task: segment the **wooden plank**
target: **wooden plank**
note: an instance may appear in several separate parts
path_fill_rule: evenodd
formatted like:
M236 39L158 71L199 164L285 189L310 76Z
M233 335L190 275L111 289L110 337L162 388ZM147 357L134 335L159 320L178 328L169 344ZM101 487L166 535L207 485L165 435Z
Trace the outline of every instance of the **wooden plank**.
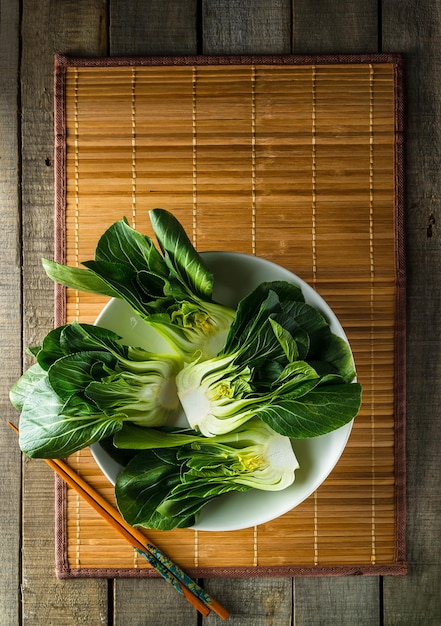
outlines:
M151 626L180 626L184 624L189 626L198 624L198 613L192 606L169 585L161 579L139 580L122 579L115 582L115 605L116 609L114 626L143 626L147 624Z
M0 325L0 412L2 419L0 442L0 470L3 477L0 501L0 561L2 565L2 574L0 578L0 624L6 625L19 623L20 609L17 583L20 575L19 551L20 547L20 509L21 457L15 436L6 425L6 419L16 419L16 413L10 404L8 396L10 387L21 374L22 349L21 344L21 312L20 291L21 287L20 212L18 165L19 152L18 137L19 124L17 106L18 93L19 29L19 10L18 3L0 0L0 118L1 130L0 153L0 266L1 288Z
M388 626L401 626L405 625L420 626L434 626L441 623L440 588L440 568L439 563L430 564L426 562L422 564L412 564L406 577L394 579L384 579L384 624ZM438 532L438 541L440 536Z
M293 52L298 54L355 53L372 53L377 51L378 43L378 29L377 2L361 0L342 0L338 2L331 0L323 0L319 2L312 2L308 0L293 0Z
M359 578L355 580L347 578L300 579L295 580L294 593L296 624L305 625L335 626L337 624L348 626L354 624L358 626L378 626L380 618L380 578L369 579Z
M289 0L274 0L270 2L263 0L203 0L202 18L203 40L202 50L204 54L227 55L260 54L286 54L291 52L291 8Z
M293 52L297 54L327 54L377 52L378 33L377 28L377 3L367 3L363 0L346 0L336 3L331 0L314 3L304 0L294 0L293 5ZM380 610L380 594L378 578L355 577L346 579L307 578L295 580L294 608L295 623L324 625L337 623L348 626L355 623L378 625Z
M284 0L268 3L263 0L246 1L238 0L204 0L203 5L203 42L202 49L205 54L282 54L291 52L291 10L290 3ZM260 626L276 623L281 626L292 624L292 580L288 578L279 579L249 578L222 581L216 580L207 581L207 586L210 592L231 611L232 615L229 621L233 624ZM210 615L202 621L208 624L216 624L216 618Z
M183 0L179 2L172 0L132 0L129 6L124 2L110 2L110 47L112 55L130 56L135 55L186 55L195 54L197 50L197 0Z
M220 602L230 610L231 614L227 624L231 626L289 626L294 625L292 611L292 580L279 578L273 579L269 578L251 579L237 578L227 580L213 579L206 582L207 590ZM218 626L221 620L212 613L203 620L204 626Z
M409 574L404 580L384 579L384 604L385 624L433 624L441 622L441 499L439 442L441 431L440 421L437 417L441 400L439 382L441 374L441 322L439 314L441 257L440 250L440 227L441 177L440 173L441 97L439 86L441 82L441 53L433 34L441 29L441 14L429 0L405 0L398 6L389 0L382 2L383 46L384 51L396 50L405 54L406 123L406 154L407 254L409 270L408 285L408 366L407 391L408 525L407 532L408 544Z
M41 264L41 256L53 256L53 224L54 202L53 167L53 69L55 52L67 54L99 54L103 51L102 0L86 0L57 3L42 0L38 4L28 0L23 3L22 41L22 120L23 156L22 160L23 222L23 271L24 345L37 344L53 325L53 284L45 277ZM97 624L107 619L107 582L102 580L64 581L56 580L54 572L54 476L41 460L24 461L23 521L23 562L22 603L23 617L35 624L48 624L61 623L65 625L82 623Z
M109 41L111 56L154 55L189 55L197 53L197 2L193 0L178 2L171 0L136 0L131 3L129 12L124 2L111 2ZM165 624L172 626L179 626L184 623L189 625L198 623L198 615L190 605L169 585L158 579L137 580L129 579L119 579L114 581L115 626L128 626L143 625L148 621L149 626L161 626Z

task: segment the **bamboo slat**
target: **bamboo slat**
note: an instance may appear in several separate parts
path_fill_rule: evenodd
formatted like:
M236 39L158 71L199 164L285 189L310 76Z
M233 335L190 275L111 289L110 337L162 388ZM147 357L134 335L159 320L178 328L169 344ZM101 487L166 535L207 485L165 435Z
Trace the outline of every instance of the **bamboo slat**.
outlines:
M351 343L364 393L363 405L344 453L328 480L309 498L288 514L261 526L241 531L215 533L187 530L148 533L155 543L183 566L203 574L219 575L294 572L323 573L363 571L376 572L399 565L397 502L397 386L397 301L397 78L395 62L327 63L319 64L257 64L161 66L71 64L65 69L63 88L66 133L63 172L66 178L64 235L66 262L75 266L92 257L99 236L112 223L125 215L136 229L152 235L147 213L150 208L161 207L174 212L199 250L231 250L258 255L286 267L314 286L339 316ZM72 575L149 575L148 566L69 489L65 507L67 521L61 539L65 548L64 568ZM92 323L107 300L67 290L66 319ZM108 499L113 500L112 489L94 462L88 449L75 454L68 462Z

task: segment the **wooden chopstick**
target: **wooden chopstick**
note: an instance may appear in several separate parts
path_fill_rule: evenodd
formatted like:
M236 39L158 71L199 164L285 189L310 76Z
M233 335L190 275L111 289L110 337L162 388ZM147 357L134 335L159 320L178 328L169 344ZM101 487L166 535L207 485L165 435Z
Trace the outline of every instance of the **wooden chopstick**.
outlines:
M136 551L146 558L151 565L164 579L175 587L201 614L206 615L212 610L220 617L225 620L229 617L229 612L223 607L184 572L178 565L173 562L158 548L152 543L138 530L129 525L122 517L116 509L112 506L64 461L60 459L44 459L45 462L95 510L122 536L129 542ZM18 427L8 421L9 426L17 433L19 433Z

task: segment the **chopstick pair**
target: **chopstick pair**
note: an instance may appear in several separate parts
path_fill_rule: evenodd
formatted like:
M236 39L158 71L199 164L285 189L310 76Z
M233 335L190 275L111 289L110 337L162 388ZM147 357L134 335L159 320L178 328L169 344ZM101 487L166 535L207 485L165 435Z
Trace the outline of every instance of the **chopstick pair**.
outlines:
M92 506L117 532L127 540L138 553L144 557L155 570L181 594L203 615L209 615L210 609L225 621L229 616L229 612L223 607L203 589L176 564L172 561L158 548L147 539L140 531L126 523L117 510L113 507L66 463L60 459L44 459L47 464L70 486ZM8 421L9 426L17 433L19 433L18 427Z

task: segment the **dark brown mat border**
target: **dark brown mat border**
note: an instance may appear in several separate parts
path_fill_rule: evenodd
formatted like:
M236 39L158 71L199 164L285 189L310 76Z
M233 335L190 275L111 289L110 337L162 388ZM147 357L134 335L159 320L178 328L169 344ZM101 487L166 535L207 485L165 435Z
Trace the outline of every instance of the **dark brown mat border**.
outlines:
M373 54L335 54L313 55L297 55L293 54L279 55L198 55L133 57L74 57L59 55L55 56L55 68L70 67L99 67L138 66L215 65L221 66L246 64L277 65L352 64L392 63L401 69L403 64L403 55L393 53Z
M242 65L315 65L384 63L393 65L395 74L395 263L396 287L395 358L398 365L395 371L395 457L396 497L395 563L390 564L347 566L282 566L186 568L190 575L197 577L274 577L407 575L406 546L406 261L404 231L404 207L405 189L404 166L404 99L403 90L404 60L402 54L281 55L250 55L208 56L201 55L134 57L72 57L55 55L54 89L55 177L55 226L54 259L62 264L65 260L66 157L65 80L66 68L73 67L176 66ZM56 476L55 511L55 548L56 572L58 578L149 578L159 576L153 569L101 569L87 568L75 569L69 567L65 542L67 529L66 506L66 484ZM66 322L66 293L63 287L55 285L55 326Z

